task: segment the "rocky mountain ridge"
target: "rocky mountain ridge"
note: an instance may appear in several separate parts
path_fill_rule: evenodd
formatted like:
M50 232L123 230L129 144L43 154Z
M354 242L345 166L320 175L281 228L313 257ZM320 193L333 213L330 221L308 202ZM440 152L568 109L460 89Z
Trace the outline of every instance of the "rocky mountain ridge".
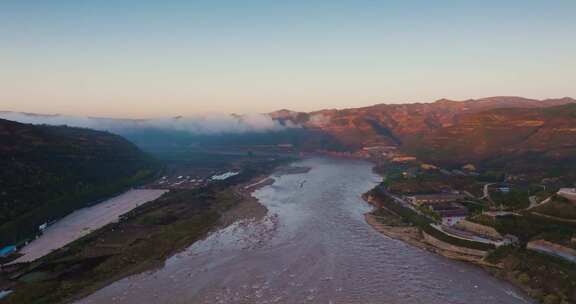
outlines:
M431 103L395 104L382 104L357 109L325 110L309 113L290 112L285 110L271 114L276 119L287 120L311 130L320 131L352 152L368 147L395 147L400 153L415 156L421 161L439 165L457 167L470 163L485 167L505 168L513 171L517 169L539 171L543 169L568 168L576 162L576 100L571 98L537 100L518 97L491 97L476 100L456 101L444 99Z

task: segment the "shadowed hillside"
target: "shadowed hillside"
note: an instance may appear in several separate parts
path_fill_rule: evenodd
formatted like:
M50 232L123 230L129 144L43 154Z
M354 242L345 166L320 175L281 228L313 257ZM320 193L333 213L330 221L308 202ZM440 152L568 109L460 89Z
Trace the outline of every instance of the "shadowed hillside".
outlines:
M0 121L0 245L16 242L33 236L37 231L39 225L54 220L67 214L74 210L119 192L128 187L136 184L153 175L157 167L155 162L131 143L119 136L109 133L77 128L22 124L5 120Z

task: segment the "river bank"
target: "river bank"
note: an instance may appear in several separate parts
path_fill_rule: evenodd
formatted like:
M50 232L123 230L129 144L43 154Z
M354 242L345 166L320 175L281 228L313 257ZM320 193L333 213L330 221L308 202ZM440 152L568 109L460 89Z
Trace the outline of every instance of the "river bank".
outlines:
M365 213L366 222L377 231L387 236L407 243L413 246L438 254L451 259L468 262L485 267L494 268L498 268L501 266L485 262L482 256L469 254L452 250L447 250L435 245L425 237L418 227L412 226L405 226L389 225L383 224L373 212ZM362 195L365 201L376 208L385 208L381 203L375 202L372 198Z
M561 272L555 275L561 275L562 271L553 267L545 256L534 254L520 248L504 247L482 254L466 254L467 251L475 251L467 248L461 248L452 244L448 244L427 234L419 228L403 221L401 216L386 208L385 204L364 193L363 198L368 204L372 205L375 209L365 214L366 222L376 231L389 237L453 260L461 261L478 266L496 278L511 284L528 296L543 303L571 303L569 302L561 302L561 298L553 294L546 294L540 289L533 288L527 284L527 278L531 278L526 273L515 269L513 265L524 264L529 268L534 268L527 265L540 265L539 269L545 269L550 266L549 272ZM538 274L543 279L551 274ZM373 213L377 211L386 216L379 216Z
M376 185L379 178L372 173L370 165L363 161L323 158L312 158L295 164L312 168L308 172L298 174L272 175L274 182L254 191L253 195L268 212L262 217L263 209L253 206L251 201L244 201L227 212L232 224L220 228L168 259L161 268L122 279L100 290L79 302L83 304L117 303L128 304L151 302L158 303L379 303L427 304L466 303L471 304L496 303L500 304L525 303L507 286L473 267L443 259L430 253L382 236L366 223L364 214L370 210L369 204L362 203L360 195Z
M247 167L241 174L200 189L186 190L174 190L154 201L137 207L123 216L121 221L112 223L94 231L33 263L22 263L3 270L2 277L12 280L13 293L0 301L0 303L57 303L68 302L80 299L118 280L136 274L161 268L169 257L183 250L193 243L206 237L209 233L226 224L225 214L244 202L246 196L240 194L233 189L254 182L256 177L270 174L279 163L260 163L259 168ZM249 201L242 208L253 206L254 213L266 213ZM229 215L231 221L236 216Z
M80 238L110 223L118 220L124 214L143 204L155 200L168 191L155 189L132 189L119 195L92 206L77 210L54 223L47 228L41 236L34 240L24 247L18 252L23 255L8 264L13 264L31 262Z
M273 185L275 182L275 177L280 177L284 175L295 175L308 173L313 168L307 167L302 167L285 165L275 169L273 175L260 175L253 178L251 182L245 183L234 187L234 192L243 198L240 203L224 213L221 218L219 227L224 228L236 222L249 220L250 221L257 221L262 219L266 216L268 209L258 201L258 200L253 194L257 191L265 187Z
M451 259L468 262L479 265L490 267L494 267L496 266L482 261L482 258L475 255L469 255L453 251L445 250L430 244L426 240L422 235L419 229L415 227L401 227L389 226L381 224L375 216L369 213L365 214L365 216L368 224L377 231L387 236L404 242L416 247L432 252Z
M402 165L386 164L378 172L384 179L379 186L368 192L384 204L375 204L376 210L383 205L394 211L409 223L419 228L422 234L423 241L441 249L453 249L480 250L485 252L480 262L486 262L493 265L479 265L497 277L512 284L538 302L559 304L576 303L576 264L556 256L535 251L528 245L535 241L545 240L560 244L569 244L571 235L575 233L574 226L569 223L539 216L530 210L514 209L521 208L521 204L506 207L513 211L505 213L489 212L497 209L486 198L486 186L480 177L447 175L443 172L425 170L416 165ZM402 201L403 198L418 194L440 193L464 193L466 198L452 204L468 211L468 217L457 225L456 229L437 229L433 222L439 221L437 213L422 217L426 210ZM506 240L493 242L482 241L487 236L486 231L500 235L491 237L495 240ZM527 199L522 195L513 199L509 196L510 201ZM454 221L448 214L442 221ZM385 226L395 226L395 222L390 224L384 221ZM458 229L464 232L461 238ZM465 225L470 222L478 226ZM518 190L522 186L514 185ZM478 264L477 260L470 263Z

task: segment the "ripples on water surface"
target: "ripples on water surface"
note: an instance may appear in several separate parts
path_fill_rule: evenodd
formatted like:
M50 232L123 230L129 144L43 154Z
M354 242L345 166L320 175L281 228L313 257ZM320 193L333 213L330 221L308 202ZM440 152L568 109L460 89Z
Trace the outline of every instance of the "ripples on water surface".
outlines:
M268 209L268 214L264 219L238 222L213 234L168 260L163 268L124 279L111 285L84 299L81 303L332 303L440 304L531 303L517 294L511 286L495 279L476 267L441 257L388 238L376 232L365 223L363 214L371 209L359 196L373 187L379 180L368 163L350 160L315 158L306 160L295 165L313 167L309 173L293 175L275 176L276 183L259 190L254 194Z

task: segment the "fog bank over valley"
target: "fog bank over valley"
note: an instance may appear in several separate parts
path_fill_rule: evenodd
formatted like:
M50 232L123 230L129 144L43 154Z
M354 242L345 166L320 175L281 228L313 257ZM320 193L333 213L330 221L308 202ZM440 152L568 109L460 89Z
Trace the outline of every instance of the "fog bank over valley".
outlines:
M211 114L186 117L180 116L168 118L142 119L121 119L59 115L60 114L50 115L3 111L0 114L0 118L25 123L35 124L62 125L108 131L116 133L127 133L144 130L171 131L184 132L199 135L236 134L280 131L292 128L299 127L290 121L282 121L274 120L269 114L245 114L241 115L231 114Z

